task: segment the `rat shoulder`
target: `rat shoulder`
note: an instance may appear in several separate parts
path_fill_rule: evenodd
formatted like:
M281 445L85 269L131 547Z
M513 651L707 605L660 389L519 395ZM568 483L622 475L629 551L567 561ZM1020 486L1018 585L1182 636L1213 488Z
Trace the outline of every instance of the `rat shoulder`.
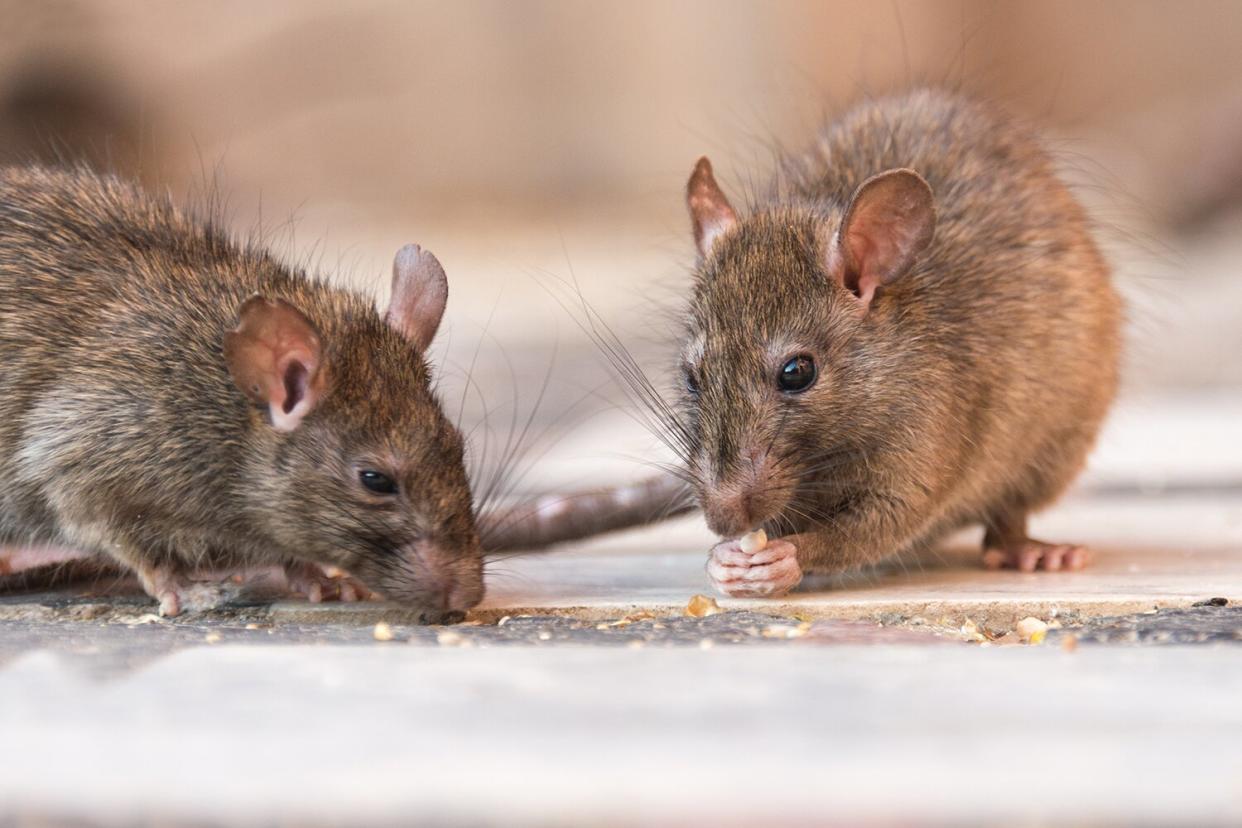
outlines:
M52 227L98 240L104 239L98 231L123 229L127 225L142 225L149 228L157 224L183 225L187 220L173 204L167 195L153 196L141 190L138 185L115 175L98 173L84 167L55 168L38 165L0 167L0 221L9 218L7 232L24 226L35 228Z

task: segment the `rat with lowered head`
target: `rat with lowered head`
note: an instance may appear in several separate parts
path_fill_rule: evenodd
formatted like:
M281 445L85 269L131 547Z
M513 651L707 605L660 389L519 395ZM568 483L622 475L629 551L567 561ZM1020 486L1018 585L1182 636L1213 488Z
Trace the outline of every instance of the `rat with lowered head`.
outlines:
M681 421L689 473L710 528L725 539L711 551L707 570L714 585L726 595L780 595L792 589L807 571L841 571L925 547L949 531L972 523L985 526L985 564L1023 569L1079 569L1086 560L1082 547L1033 541L1026 532L1027 515L1057 498L1082 467L1117 387L1122 309L1087 217L1034 138L991 108L947 93L918 91L858 105L827 129L809 153L785 160L769 194L740 216L716 182L708 159L700 159L688 183L687 200L699 254L682 353ZM734 539L760 526L775 539L761 549Z
M220 583L200 578L231 569L282 566L292 585L315 599L330 591L347 598L369 589L419 610L426 621L452 620L482 598L482 558L460 436L432 392L426 353L448 300L446 275L433 255L411 244L397 254L388 311L378 314L371 300L290 268L257 247L237 243L210 220L200 220L115 178L34 168L0 169L0 545L76 550L111 560L135 573L166 616L211 607L224 597ZM332 569L343 570L362 583L330 577Z

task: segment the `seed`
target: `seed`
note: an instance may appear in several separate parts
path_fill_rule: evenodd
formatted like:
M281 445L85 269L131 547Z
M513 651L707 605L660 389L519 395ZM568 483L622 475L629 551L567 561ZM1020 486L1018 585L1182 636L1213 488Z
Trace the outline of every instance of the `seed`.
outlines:
M761 528L759 528L742 536L739 540L739 546L742 552L749 554L753 554L765 548L768 541L765 530Z
M1046 634L1048 627L1046 623L1039 619L1034 617L1026 617L1018 622L1015 629L1020 637L1032 644L1037 644L1041 642Z

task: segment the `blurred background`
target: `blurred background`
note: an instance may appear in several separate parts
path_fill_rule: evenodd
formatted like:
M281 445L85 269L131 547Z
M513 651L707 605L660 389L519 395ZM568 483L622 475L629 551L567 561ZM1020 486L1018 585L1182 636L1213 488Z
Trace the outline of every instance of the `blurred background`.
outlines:
M1242 388L1241 348L1242 180L1242 3L1066 2L506 2L330 2L294 0L167 3L108 0L0 1L0 162L84 160L193 201L218 191L238 232L265 227L277 248L384 296L391 253L414 240L438 253L451 279L447 328L436 344L447 394L476 421L490 412L503 433L514 406L529 411L549 377L539 421L575 407L554 429L562 443L542 468L555 478L559 457L569 480L614 472L607 464L584 470L571 461L602 454L600 425L621 397L580 324L585 318L578 291L655 376L660 376L693 253L681 193L694 159L707 152L736 201L763 179L779 146L803 147L826 117L858 98L922 83L944 84L977 93L1040 125L1095 215L1131 308L1131 344L1125 389L1130 400Z

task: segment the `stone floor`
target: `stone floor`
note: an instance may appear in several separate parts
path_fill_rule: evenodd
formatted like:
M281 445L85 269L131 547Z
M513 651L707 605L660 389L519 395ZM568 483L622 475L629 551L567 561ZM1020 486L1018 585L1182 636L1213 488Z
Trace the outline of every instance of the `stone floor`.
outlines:
M686 614L692 596L707 591L701 565L709 538L694 518L548 553L504 560L485 603L464 625L419 628L401 609L379 604L246 603L204 617L160 620L141 596L83 591L0 597L0 825L296 825L371 824L519 825L1063 824L1235 824L1242 819L1242 708L1242 515L1242 494L1222 482L1188 493L1177 477L1125 487L1099 467L1079 491L1038 523L1042 534L1092 542L1097 558L1083 573L1022 573L981 571L965 535L930 560L909 561L769 602L720 600L703 618ZM1041 644L1020 643L1014 622L1030 615L1052 624Z
M49 649L33 651L0 670L0 726L4 735L0 799L10 824L313 825L348 824L548 825L959 824L1237 824L1242 648L1234 646L1110 647L1008 647L779 643L747 647L413 647L399 641L310 646L306 643L257 646L223 641L177 649L120 675L95 677Z
M701 565L712 538L695 517L494 564L486 602L462 626L425 628L387 604L243 603L209 616L162 621L142 596L82 591L0 597L0 825L315 825L356 824L535 825L1078 824L1236 824L1242 821L1242 641L1242 395L1190 392L1123 400L1080 486L1033 525L1037 536L1091 544L1096 559L1081 573L986 572L977 566L976 536L962 534L933 555L806 587L781 601L719 601L720 614L687 616L691 597L709 590ZM619 411L602 404L566 422L548 416L601 385L589 349L563 349L556 372L575 381L551 389L528 449L533 471L521 488L555 490L641 475L642 461L665 460L654 440ZM1015 623L1030 615L1052 625L1041 644L1019 643ZM506 369L484 358L475 374L493 386Z

